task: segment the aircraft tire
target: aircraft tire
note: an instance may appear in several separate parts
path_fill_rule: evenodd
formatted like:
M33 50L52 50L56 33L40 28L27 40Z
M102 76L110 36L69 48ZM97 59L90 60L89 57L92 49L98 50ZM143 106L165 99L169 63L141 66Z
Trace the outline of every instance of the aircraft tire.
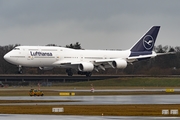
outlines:
M86 75L86 77L91 77L92 73L93 72L87 72Z
M71 69L66 69L66 72L68 76L73 76L73 73Z

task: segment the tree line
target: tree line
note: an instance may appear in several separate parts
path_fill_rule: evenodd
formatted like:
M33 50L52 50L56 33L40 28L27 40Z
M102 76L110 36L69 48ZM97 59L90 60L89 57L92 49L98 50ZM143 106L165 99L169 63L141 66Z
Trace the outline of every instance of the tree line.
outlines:
M171 54L159 56L156 57L148 60L144 60L136 62L135 62L132 64L128 64L127 68L123 69L124 70L118 69L106 69L106 71L101 70L101 71L98 72L94 71L93 74L110 74L114 75L125 74L129 74L152 75L179 75L180 73L180 47L178 46L176 47L159 45L154 47L155 52L159 53L174 52L175 52L175 54ZM3 56L8 52L14 48L15 47L20 45L18 44L14 45L0 46L0 74L13 74L17 73L18 69L18 67L9 63L8 62L4 60ZM51 70L45 71L38 69L40 68L35 68L25 67L23 68L24 74L66 74L66 70L62 68L58 68L58 67ZM78 41L74 44L66 45L65 47L69 48L78 49L82 49L81 45ZM46 45L49 46L57 46L59 45L51 44Z

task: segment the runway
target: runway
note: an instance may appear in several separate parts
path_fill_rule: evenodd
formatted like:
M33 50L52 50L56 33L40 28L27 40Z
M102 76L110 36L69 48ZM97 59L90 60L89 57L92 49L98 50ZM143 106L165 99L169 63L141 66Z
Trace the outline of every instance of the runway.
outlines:
M168 120L172 119L175 120L179 120L179 117L145 117L129 116L131 117L125 116L75 116L67 115L69 116L65 115L28 115L12 114L0 114L0 119L3 120L153 120L151 119L160 120Z
M73 101L71 102L58 102L38 103L11 103L5 104L7 103L1 103L0 105L113 105L132 104L180 104L180 95L117 95L109 95L107 96L45 96L41 97L35 96L37 97L23 96L2 96L1 95L0 100L38 100L42 101L45 100L49 100L54 101L52 100L61 101ZM17 120L25 120L23 119L30 120L50 120L48 119L55 120L60 120L58 119L69 120L71 119L76 120L92 120L96 119L101 120L116 120L114 119L121 120L150 120L154 119L159 120L168 120L172 119L175 120L179 120L180 118L180 117L171 117L167 116L161 117L141 116L91 116L84 116L64 115L41 115L13 114L0 114L0 119Z
M10 103L6 104L4 103L0 104L1 105L36 105L34 104L43 105L109 105L128 104L180 104L180 95L120 95L116 96L45 96L41 97L19 96L13 96L15 97L9 96L5 97L0 97L0 100L48 100L70 101L76 101L74 102L57 102L39 103Z

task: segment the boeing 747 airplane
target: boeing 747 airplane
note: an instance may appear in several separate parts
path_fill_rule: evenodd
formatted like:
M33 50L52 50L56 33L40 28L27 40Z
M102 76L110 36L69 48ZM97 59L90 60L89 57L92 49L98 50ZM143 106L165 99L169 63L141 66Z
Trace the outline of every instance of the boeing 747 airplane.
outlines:
M42 70L49 70L54 68L55 67L59 67L66 68L66 71L69 77L73 75L72 69L76 69L78 74L89 76L91 76L93 70L97 71L102 70L106 70L106 68L115 68L122 69L126 68L128 63L130 63L141 60L145 59L149 59L159 55L153 51L154 46L160 27L161 26L153 26L146 34L133 45L130 49L121 51L103 50L79 50L61 47L47 46L18 46L16 47L5 55L4 54L4 59L10 63L14 64L19 66L19 72L22 73L22 66L33 67L38 67Z

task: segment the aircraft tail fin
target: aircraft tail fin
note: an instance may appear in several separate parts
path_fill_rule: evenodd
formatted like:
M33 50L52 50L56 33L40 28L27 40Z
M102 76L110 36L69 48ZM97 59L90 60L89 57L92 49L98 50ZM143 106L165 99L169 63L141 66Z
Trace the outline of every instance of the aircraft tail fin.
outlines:
M143 56L144 58L147 54L148 56L153 54L153 51L152 53L154 46L155 42L160 28L160 26L154 26L144 35L143 36L143 37L134 44L130 49L131 53L129 57Z
M138 52L151 51L153 50L156 39L160 28L160 26L153 26L144 36L131 47L130 51L133 52Z

